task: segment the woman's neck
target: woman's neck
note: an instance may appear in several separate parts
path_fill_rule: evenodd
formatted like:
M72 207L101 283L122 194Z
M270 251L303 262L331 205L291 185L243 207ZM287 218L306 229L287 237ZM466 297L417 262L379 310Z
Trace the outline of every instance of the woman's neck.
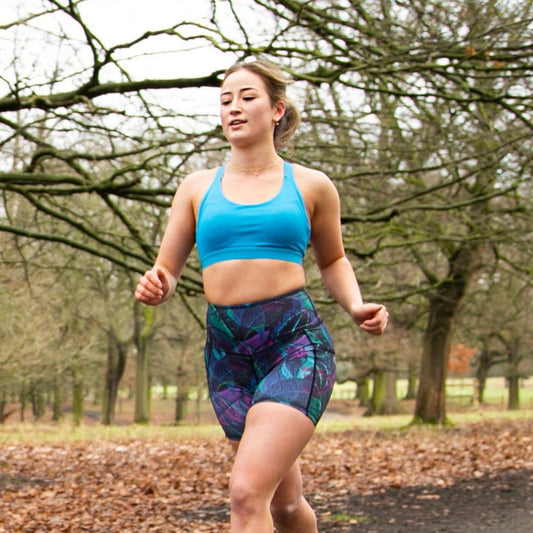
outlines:
M275 150L267 151L262 150L261 152L252 153L248 152L232 151L230 159L227 164L229 168L247 174L257 174L272 168L281 163L282 160Z

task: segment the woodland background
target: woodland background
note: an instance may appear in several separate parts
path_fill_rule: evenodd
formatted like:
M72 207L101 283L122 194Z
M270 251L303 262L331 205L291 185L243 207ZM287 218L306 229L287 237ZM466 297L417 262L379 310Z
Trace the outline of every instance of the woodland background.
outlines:
M295 80L290 92L302 111L302 125L291 147L282 154L286 159L321 169L333 179L341 194L345 245L367 299L386 303L393 317L389 333L378 340L358 333L323 289L310 257L305 258L309 288L333 334L338 353L339 381L354 380L368 415L397 411L396 378L406 379L416 421L439 423L446 422L446 381L449 376L476 376L478 401L482 400L487 375L503 375L508 381L508 408L519 409L521 380L533 371L532 338L533 158L532 1L338 0L307 2L296 0L205 0L194 4L161 0L145 3L91 0L3 0L0 22L0 420L22 416L40 419L50 404L54 420L64 417L66 407L79 424L86 409L97 409L102 424L113 425L119 397L134 399L133 422L150 422L153 386L176 393L176 421L182 417L185 400L204 391L202 348L204 306L198 257L192 255L174 299L158 309L142 307L131 297L138 277L153 262L176 187L192 169L222 164L229 154L217 118L220 75L235 60L261 56L279 63Z

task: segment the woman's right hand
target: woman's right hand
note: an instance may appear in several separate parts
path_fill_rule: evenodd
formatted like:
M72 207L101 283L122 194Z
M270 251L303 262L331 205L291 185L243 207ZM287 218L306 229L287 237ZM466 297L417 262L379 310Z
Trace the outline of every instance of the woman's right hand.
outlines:
M358 306L352 310L351 315L354 322L363 330L373 335L382 335L384 332L387 326L389 318L389 313L387 309L384 305L373 303L366 303Z
M144 304L154 306L160 304L165 298L169 290L169 284L165 272L161 269L156 267L154 269L146 271L144 275L140 278L134 294L136 299Z

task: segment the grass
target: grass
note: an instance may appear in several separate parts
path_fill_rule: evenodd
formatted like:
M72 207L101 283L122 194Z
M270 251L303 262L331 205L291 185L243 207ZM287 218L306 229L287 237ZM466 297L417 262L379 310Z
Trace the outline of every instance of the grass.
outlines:
M159 425L138 425L132 424L121 426L83 425L77 427L66 421L56 423L48 423L44 422L15 424L0 426L0 446L8 446L15 443L26 444L59 444L65 442L107 441L120 442L133 440L156 441L160 440L173 441L200 439L223 439L223 433L218 425L212 424L181 426ZM412 420L412 414L368 417L356 416L329 420L323 419L317 427L317 432L341 432L354 429L395 431L404 430ZM533 419L533 410L505 411L482 410L448 414L455 425L463 425L479 421L496 420Z
M505 378L499 377L488 378L484 394L484 401L488 404L492 404L504 407L507 405L508 392L506 387ZM454 399L454 397L463 399L473 395L474 391L473 378L449 378L447 381L447 394L449 398ZM524 408L533 409L533 378L521 380L520 397L521 404ZM351 399L355 397L356 387L354 382L348 382L343 384L336 384L333 393L332 398L337 399ZM400 378L397 382L397 394L399 398L403 398L406 394L407 390L407 380Z
M142 425L127 423L114 426L103 426L99 423L85 424L74 426L68 418L60 422L33 422L17 423L12 421L0 426L0 446L8 446L15 443L32 444L49 444L66 442L151 440L162 440L175 441L196 439L216 439L223 438L223 432L215 422L201 423L192 422L188 425L175 425L165 422ZM533 419L533 378L526 381L520 391L522 409L515 411L506 410L506 393L505 384L501 378L490 378L485 397L488 404L480 407L472 406L467 402L455 400L453 396L472 392L472 380L459 380L453 386L454 395L449 396L447 410L448 417L454 425L462 425L485 420ZM413 419L412 408L406 414L385 416L364 417L355 408L342 416L332 417L324 416L317 428L317 432L340 432L353 429L398 431L405 429ZM333 398L345 400L349 405L355 391L353 384L336 385ZM153 399L153 413L172 412L173 400ZM202 407L203 413L210 408L207 399ZM399 381L399 397L405 384ZM123 413L132 419L129 412ZM171 413L165 420L171 420Z
M355 524L358 523L366 523L370 521L370 516L366 515L349 515L345 513L334 513L326 517L331 521Z
M401 415L375 416L373 417L358 417L330 420L324 420L320 422L317 428L317 432L338 432L350 430L355 428L365 430L401 430L406 428L413 419L413 414L403 414ZM533 419L533 409L515 411L497 410L478 410L473 411L448 413L448 417L454 425L463 425L476 422L490 420L508 420Z
M182 426L140 425L132 424L124 426L81 425L76 427L67 421L58 423L23 423L0 427L0 446L16 443L27 444L51 444L65 442L110 441L117 442L135 440L155 441L160 440L181 440L221 438L223 434L222 430L216 425Z

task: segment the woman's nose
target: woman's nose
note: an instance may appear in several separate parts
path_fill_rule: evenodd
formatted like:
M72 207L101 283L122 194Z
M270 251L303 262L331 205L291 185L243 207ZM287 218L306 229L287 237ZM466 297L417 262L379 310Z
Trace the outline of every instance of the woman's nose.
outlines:
M235 100L231 102L230 107L230 112L233 113L237 113L241 111L241 108L239 102L236 100Z

